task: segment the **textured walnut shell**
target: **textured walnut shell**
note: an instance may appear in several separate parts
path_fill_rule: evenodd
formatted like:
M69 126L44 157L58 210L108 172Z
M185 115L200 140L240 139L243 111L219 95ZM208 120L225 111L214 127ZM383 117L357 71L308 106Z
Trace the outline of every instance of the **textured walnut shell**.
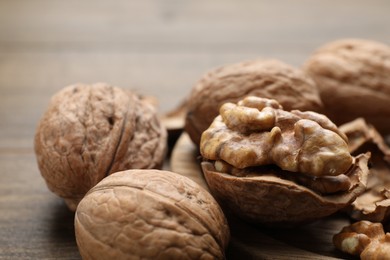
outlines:
M367 163L369 155L361 155L355 158L356 161L346 174L351 179L351 185L348 191L327 195L321 195L306 187L295 182L269 175L265 172L259 173L255 176L245 177L238 177L228 174L216 171L214 165L210 162L202 162L202 168L207 182L213 195L219 200L222 205L240 217L250 222L272 225L294 225L309 222L332 214L348 205L354 201L356 197L364 191L368 173Z
M362 118L357 119L340 126L339 129L348 136L349 142L349 149L352 154L357 154L364 151L369 151L371 154L370 165L370 174L368 178L367 190L363 194L359 195L355 201L347 209L353 219L360 220L367 220L375 222L386 222L390 217L390 148L385 142L381 136L372 125L366 123L366 121Z
M277 60L255 60L225 66L212 70L203 76L194 87L191 94L190 94L185 125L185 130L196 145L199 145L202 132L207 129L213 120L218 114L219 109L221 105L227 102L235 102L248 95L256 96L275 99L287 110L295 109L317 111L321 110L322 105L317 88L312 80L310 79L300 70Z
M224 259L224 251L228 243L229 233L227 222L220 207L211 195L196 183L188 178L168 171L150 170L129 170L109 175L89 191L78 206L75 217L75 227L77 242L81 255L85 260L90 259Z
M357 39L344 39L329 43L319 48L307 61L304 66L304 70L314 79L317 84L320 91L321 98L325 107L325 114L338 125L353 120L358 117L364 117L368 122L372 124L383 134L390 134L390 47L384 44L372 41Z
M40 171L50 190L63 198L71 210L75 210L78 203L87 191L107 175L117 171L135 168L158 168L162 166L166 148L166 130L161 126L154 108L149 104L140 100L135 94L120 88L101 83L102 84L87 85L79 84L68 86L53 96L49 105L38 125L35 136L35 151Z

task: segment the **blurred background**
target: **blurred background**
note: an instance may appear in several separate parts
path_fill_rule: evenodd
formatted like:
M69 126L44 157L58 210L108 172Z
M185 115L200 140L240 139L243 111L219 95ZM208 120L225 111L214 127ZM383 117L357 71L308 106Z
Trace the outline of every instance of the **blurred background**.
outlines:
M293 65L300 66L308 55L322 44L339 38L354 37L390 42L390 1L384 0L336 0L320 1L302 0L290 1L268 0L216 0L212 1L158 0L131 1L127 0L110 1L106 0L64 1L58 0L0 0L0 94L7 95L6 104L0 104L1 111L6 107L14 107L13 114L35 117L42 112L43 104L34 102L42 102L64 86L78 82L90 83L103 81L125 88L134 89L142 94L157 96L162 112L171 109L185 95L204 72L216 66L259 57L280 59ZM24 103L32 108L21 112L18 103ZM1 112L1 117L11 121L8 113ZM0 127L4 127L3 119Z
M159 99L159 113L164 113L174 108L187 96L198 79L208 70L226 64L257 58L275 58L299 67L314 50L327 42L342 38L365 38L390 44L390 0L331 0L323 1L301 0L290 1L272 0L200 0L196 1L178 0L145 0L141 1L121 0L0 0L0 213L0 259L79 259L73 231L73 216L65 207L61 200L51 193L39 175L33 150L33 138L37 122L45 110L51 96L65 86L80 82L84 83L105 82Z

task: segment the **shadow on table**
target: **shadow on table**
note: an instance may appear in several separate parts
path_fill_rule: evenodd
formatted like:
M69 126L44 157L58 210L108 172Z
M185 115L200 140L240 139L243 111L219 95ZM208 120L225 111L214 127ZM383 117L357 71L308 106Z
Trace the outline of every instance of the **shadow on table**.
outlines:
M79 259L81 258L79 254L76 242L74 226L74 212L70 211L66 205L62 200L58 198L57 200L53 201L48 213L51 217L49 221L49 230L48 234L50 243L52 244L50 247L51 252L50 253L54 256L69 257L65 259Z

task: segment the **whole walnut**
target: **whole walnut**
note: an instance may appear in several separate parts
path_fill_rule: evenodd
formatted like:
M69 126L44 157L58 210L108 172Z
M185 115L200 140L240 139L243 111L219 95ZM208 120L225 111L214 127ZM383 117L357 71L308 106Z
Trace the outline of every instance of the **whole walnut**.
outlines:
M324 104L324 113L333 121L338 125L351 121L359 117L363 117L368 122L372 124L383 134L390 134L390 46L374 41L359 39L343 39L326 44L313 53L304 64L304 69L314 80L317 84L320 91L321 98Z
M275 99L284 107L289 110L293 109L317 111L321 111L322 105L317 88L312 80L303 73L300 69L296 68L277 60L253 60L224 66L210 71L202 77L194 87L188 100L185 128L191 139L197 145L199 145L201 135L203 131L207 129L213 120L218 114L219 109L222 104L226 102L236 102L248 95L256 96Z
M75 228L77 243L83 260L92 259L224 259L225 250L227 246L230 234L226 219L220 207L209 193L193 181L188 178L169 171L149 170L129 170L113 174L107 177L90 190L78 205L75 216Z
M275 100L249 96L235 104L230 102L221 106L220 113L207 130L203 132L200 145L200 152L203 158L202 167L205 178L212 194L227 208L240 217L251 222L273 225L293 225L309 222L330 215L352 203L359 194L363 193L366 187L368 171L367 165L369 154L361 154L355 157L350 154L346 136L325 116L315 112L294 110L287 111Z
M138 98L134 93L117 87L102 83L90 85L77 84L66 87L53 96L47 109L40 121L36 130L34 144L36 157L40 171L50 190L64 199L70 209L74 211L78 203L83 197L87 191L105 177L116 171L134 168L161 168L164 159L166 148L166 130L161 126L155 110L152 106Z

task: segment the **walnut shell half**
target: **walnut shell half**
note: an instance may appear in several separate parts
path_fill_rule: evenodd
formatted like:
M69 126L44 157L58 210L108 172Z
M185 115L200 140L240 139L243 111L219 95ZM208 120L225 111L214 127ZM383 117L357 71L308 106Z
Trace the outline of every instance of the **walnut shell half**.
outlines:
M165 129L161 124L153 107L140 99L134 93L102 83L90 85L77 84L66 87L53 96L47 109L38 125L35 136L35 153L40 171L50 190L63 198L71 210L75 210L78 203L87 191L106 176L116 171L135 168L161 168L165 156L167 143L167 134Z
M201 134L206 130L217 115L221 105L227 102L236 102L248 95L256 96L275 99L287 110L295 109L317 111L321 110L322 106L317 87L311 79L304 74L301 70L277 60L253 60L224 66L210 71L202 77L194 87L188 101L185 130L196 145L200 143Z
M263 172L255 176L243 177L239 177L229 174L217 171L211 162L202 162L202 168L207 182L212 193L222 205L230 210L238 216L250 222L272 225L292 225L305 223L319 219L330 215L345 207L354 201L358 195L364 191L368 172L367 163L370 155L359 155L354 165L346 174L351 181L351 185L347 191L326 195L322 195L305 186L290 180L281 178L277 176Z
M78 247L84 260L94 259L224 259L224 252L227 246L229 238L229 230L225 216L215 199L205 190L189 178L168 171L150 170L129 170L110 175L100 182L87 193L77 208L75 219L75 228Z

